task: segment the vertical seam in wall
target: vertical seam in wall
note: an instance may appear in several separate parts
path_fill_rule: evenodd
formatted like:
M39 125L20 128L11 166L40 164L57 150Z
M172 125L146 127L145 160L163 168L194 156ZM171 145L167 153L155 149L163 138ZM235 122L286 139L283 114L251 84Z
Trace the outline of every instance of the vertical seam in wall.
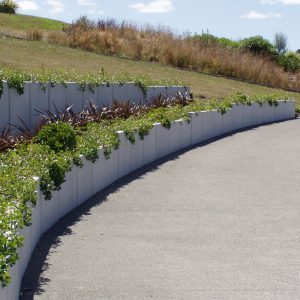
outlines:
M30 82L28 83L29 89L29 128L32 129L33 129L32 118L32 93L31 89L32 91L32 82Z
M81 89L80 91L81 95L81 109L85 108L84 107L84 93ZM77 90L79 90L79 88L78 84L76 84L77 86Z
M76 166L75 165L76 170L75 168L75 181L76 185L75 190L75 199L76 205L75 207L79 206L78 205L79 200L78 197L78 193L79 195L78 190L78 168L80 167Z
M50 108L51 94L51 86L49 82L47 86L48 94L48 109L50 112L51 106Z
M11 122L11 100L10 102L11 96L11 90L7 82L6 85L6 86L8 90L8 114L9 112L8 120L9 125ZM10 128L10 125L9 126Z
M94 90L95 96L94 105L97 105L98 99L98 86L95 86L95 92Z

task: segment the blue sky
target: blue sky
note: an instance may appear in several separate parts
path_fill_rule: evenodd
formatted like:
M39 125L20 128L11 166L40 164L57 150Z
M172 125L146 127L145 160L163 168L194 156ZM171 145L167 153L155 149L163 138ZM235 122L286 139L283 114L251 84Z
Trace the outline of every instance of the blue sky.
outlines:
M177 33L188 32L193 33L197 32L208 31L214 35L237 39L259 34L272 41L276 32L284 32L288 37L288 45L290 50L300 49L300 0L117 0L48 0L44 1L38 0L18 0L20 8L20 13L52 18L69 22L77 18L82 14L94 19L112 17L122 21L124 19L133 21L139 24L150 23L154 25L160 24L169 26L179 32Z

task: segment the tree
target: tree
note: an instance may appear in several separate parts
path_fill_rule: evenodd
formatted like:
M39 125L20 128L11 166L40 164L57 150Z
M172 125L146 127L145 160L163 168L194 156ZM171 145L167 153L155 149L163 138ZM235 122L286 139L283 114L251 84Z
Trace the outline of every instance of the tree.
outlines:
M275 33L274 42L274 46L277 51L279 55L281 55L287 52L287 40L288 40L287 36L283 33L277 32L279 33Z
M15 1L11 0L4 0L0 2L0 12L3 13L16 14L16 12L19 7L17 3Z

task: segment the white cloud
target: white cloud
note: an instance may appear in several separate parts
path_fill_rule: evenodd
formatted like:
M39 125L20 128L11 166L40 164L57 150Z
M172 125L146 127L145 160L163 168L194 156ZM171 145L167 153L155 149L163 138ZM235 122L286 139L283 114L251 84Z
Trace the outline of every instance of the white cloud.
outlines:
M89 0L78 0L78 4L82 6L97 6L97 5L96 3Z
M21 10L24 11L35 11L39 10L39 9L38 5L33 1L26 0L22 1L19 1L18 4Z
M101 10L92 9L88 11L89 14L96 15L103 15L105 12L102 10Z
M293 5L300 5L300 0L261 0L261 4L269 4L273 5L276 4Z
M64 10L64 6L61 2L54 0L49 0L45 2L50 6L49 12L52 13L59 13L64 12L65 8Z
M260 0L261 4L266 4L273 5L278 3L278 1L276 0L261 0L261 2Z
M140 13L166 13L171 11L175 9L174 5L172 0L157 0L147 3L141 2L134 4L130 5L129 7L139 12Z
M246 14L241 16L241 18L252 19L260 19L277 18L282 18L282 15L279 13L272 13L274 12L268 13L262 13L254 11L252 11Z

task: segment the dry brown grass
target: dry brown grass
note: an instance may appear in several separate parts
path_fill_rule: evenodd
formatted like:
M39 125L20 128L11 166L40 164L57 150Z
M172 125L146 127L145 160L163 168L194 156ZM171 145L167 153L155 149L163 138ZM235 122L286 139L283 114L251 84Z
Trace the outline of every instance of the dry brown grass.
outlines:
M238 49L226 47L216 43L206 43L200 40L194 39L188 36L179 36L174 34L169 28L163 27L154 28L148 25L139 29L135 24L123 22L118 24L113 18L106 21L100 20L96 23L92 21L82 18L70 26L66 32L58 32L49 34L47 40L53 43L61 45L67 45L73 48L78 48L97 53L118 56L138 60L142 60L162 63L160 64L196 71L228 76L274 87L278 87L287 89L300 90L300 73L294 75L292 81L290 75L286 72L267 56L258 56Z
M65 46L86 50L91 52L142 61L157 62L163 65L196 71L197 72L214 74L237 78L264 85L300 91L300 72L293 74L288 74L269 57L254 55L237 48L226 47L215 42L209 42L183 35L176 35L172 30L167 27L155 27L148 25L139 28L133 23L124 22L118 23L115 19L101 20L94 22L82 17L74 23L60 31L41 30L39 29L27 30L22 37L34 41L44 40L56 45Z
M34 30L27 30L26 33L26 39L33 41L38 41L42 40L43 36L43 32L42 31L37 29L32 29Z
M300 104L300 93L293 93L254 84L239 80L232 80L223 76L214 76L182 69L165 66L159 63L154 63L143 61L124 59L115 56L103 55L63 46L56 45L41 41L32 41L10 38L0 38L0 65L23 69L29 72L35 69L56 69L71 70L80 73L95 72L99 72L102 68L109 73L117 75L127 74L129 76L140 76L149 75L152 79L161 81L167 79L175 81L180 81L184 84L190 86L192 91L195 96L208 98L213 97L222 98L239 91L249 95L280 93L296 99Z

